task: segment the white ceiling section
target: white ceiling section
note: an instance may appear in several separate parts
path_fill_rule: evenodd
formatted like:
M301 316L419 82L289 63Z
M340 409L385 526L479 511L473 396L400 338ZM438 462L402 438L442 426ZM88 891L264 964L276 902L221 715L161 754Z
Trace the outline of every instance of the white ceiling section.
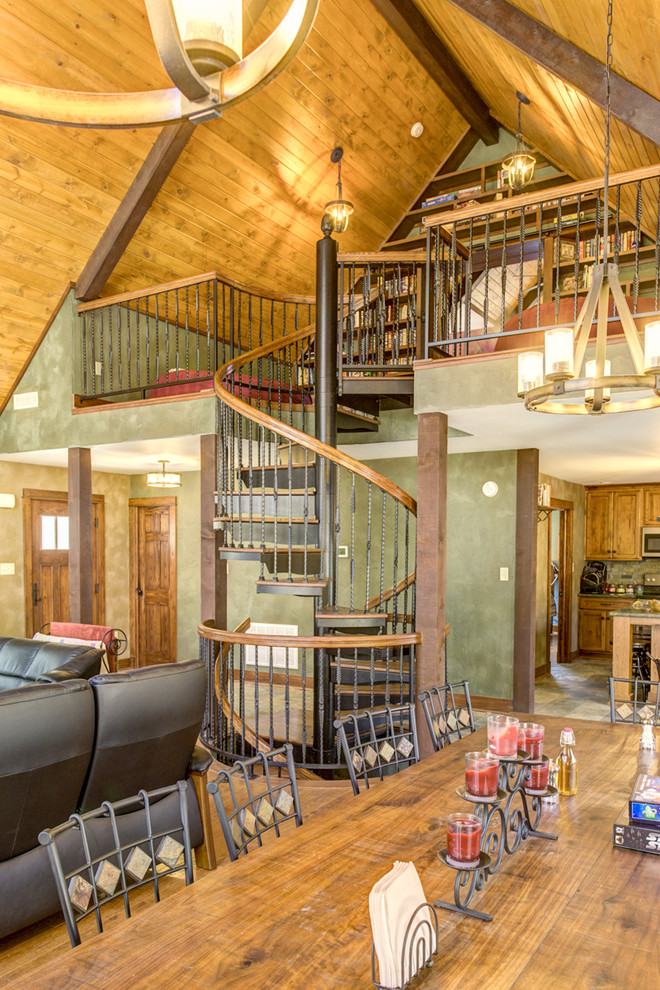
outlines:
M114 444L91 446L92 469L99 472L135 475L161 470L159 462L164 459L168 461L167 470L177 472L198 471L200 467L200 436L189 435L171 438L128 441ZM68 463L68 452L66 448L0 455L0 460L3 460L66 468Z

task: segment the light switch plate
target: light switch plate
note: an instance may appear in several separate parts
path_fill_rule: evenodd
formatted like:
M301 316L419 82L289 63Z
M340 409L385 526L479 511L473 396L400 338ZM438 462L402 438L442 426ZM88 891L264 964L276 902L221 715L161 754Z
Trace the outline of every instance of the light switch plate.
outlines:
M36 391L14 394L13 399L13 408L16 410L34 408L38 407L38 392Z
M509 581L509 567L500 567L500 581Z
M5 562L0 564L0 575L15 575L15 564L12 562Z

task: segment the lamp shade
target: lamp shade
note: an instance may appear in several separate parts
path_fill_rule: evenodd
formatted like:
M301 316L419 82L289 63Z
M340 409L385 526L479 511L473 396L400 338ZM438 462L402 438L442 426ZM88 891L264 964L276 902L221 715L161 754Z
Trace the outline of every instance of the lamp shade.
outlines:
M328 202L325 207L325 215L331 218L333 229L336 233L341 233L345 231L348 225L350 216L354 211L353 205L349 202L342 199Z
M651 373L660 371L660 321L654 321L646 325L645 331L644 352L644 370Z
M165 460L161 460L162 468L161 472L147 473L147 486L161 488L181 487L181 474L173 472L166 472L165 467L169 461Z
M527 392L539 386L543 383L543 379L544 357L542 351L527 351L519 354L518 359L518 395L522 396Z
M536 161L535 157L521 150L503 162L503 167L506 171L508 184L514 191L518 192L527 184L531 181L534 173Z
M242 56L243 24L242 0L171 0L179 33L186 52L196 70L203 76L219 71L239 61Z
M573 341L573 329L566 327L557 327L545 332L545 369L546 377L549 381L566 380L574 378Z

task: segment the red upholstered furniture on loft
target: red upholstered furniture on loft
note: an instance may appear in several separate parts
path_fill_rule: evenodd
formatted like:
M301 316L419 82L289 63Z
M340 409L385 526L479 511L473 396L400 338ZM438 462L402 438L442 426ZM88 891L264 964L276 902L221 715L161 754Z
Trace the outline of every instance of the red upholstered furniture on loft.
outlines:
M297 404L312 404L312 395L295 388L291 391L287 384L276 381L269 382L263 377L244 375L233 375L231 387L233 394L248 401L256 400ZM166 373L158 377L152 385L161 387L152 388L147 397L160 397L189 394L213 389L213 379L208 377L198 378L190 371L171 369Z
M573 296L560 299L558 319L555 315L555 300L540 304L538 316L536 302L522 312L522 328L561 326L571 326L575 323L574 306ZM495 344L495 352L517 349L543 349L543 337L541 332L500 337ZM646 321L641 314L655 312L655 299L639 296L637 303L638 316L634 319L638 329L642 329ZM517 314L504 324L504 334L520 329ZM615 336L623 334L621 322L617 320L608 325L608 336ZM579 313L585 294L580 294L577 301L577 312ZM590 339L596 339L596 324L592 324ZM609 315L613 316L613 298L609 296ZM625 297L631 311L634 300L630 297Z

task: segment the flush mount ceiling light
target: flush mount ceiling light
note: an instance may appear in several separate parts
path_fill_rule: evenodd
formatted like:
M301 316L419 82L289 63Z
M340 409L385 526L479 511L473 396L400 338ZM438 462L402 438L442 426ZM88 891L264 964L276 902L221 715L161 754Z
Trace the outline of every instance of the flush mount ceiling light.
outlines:
M325 207L325 217L329 218L332 225L332 230L336 233L341 233L346 230L350 216L354 211L353 204L343 199L343 195L341 177L341 162L343 155L343 148L337 147L331 152L331 161L337 164L338 169L337 192L337 198L327 203Z
M518 193L533 177L536 161L535 157L526 151L523 140L521 125L521 110L522 104L529 105L529 100L522 92L517 92L518 106L518 124L516 138L516 145L514 154L502 162L502 168L507 171L507 180L511 188Z
M523 352L518 357L518 394L523 397L527 410L560 414L597 414L636 411L660 406L660 321L649 323L645 329L645 340L643 346L620 283L617 264L608 263L608 189L610 148L612 33L612 0L609 0L606 69L606 95L602 251L602 262L594 266L592 282L579 313L574 327L555 327L545 333L545 382L544 377L544 354L540 351ZM614 302L636 374L611 375L611 361L606 358L608 317L610 293ZM593 319L597 313L597 325L595 359L584 362ZM624 396L612 402L612 392L627 393L642 389L646 394L631 398ZM583 397L581 402L565 401L573 395ZM580 376L584 363L584 377Z
M169 461L167 460L160 460L159 463L162 464L162 472L147 473L147 486L161 488L172 488L181 486L181 473L166 472L165 468Z
M319 0L293 0L280 24L264 42L243 59L242 54L242 0L145 0L152 35L163 65L175 88L135 93L97 93L66 91L0 79L0 114L48 123L85 127L128 128L166 123L187 118L196 123L216 118L227 108L247 98L270 82L290 63L302 46L313 24Z

